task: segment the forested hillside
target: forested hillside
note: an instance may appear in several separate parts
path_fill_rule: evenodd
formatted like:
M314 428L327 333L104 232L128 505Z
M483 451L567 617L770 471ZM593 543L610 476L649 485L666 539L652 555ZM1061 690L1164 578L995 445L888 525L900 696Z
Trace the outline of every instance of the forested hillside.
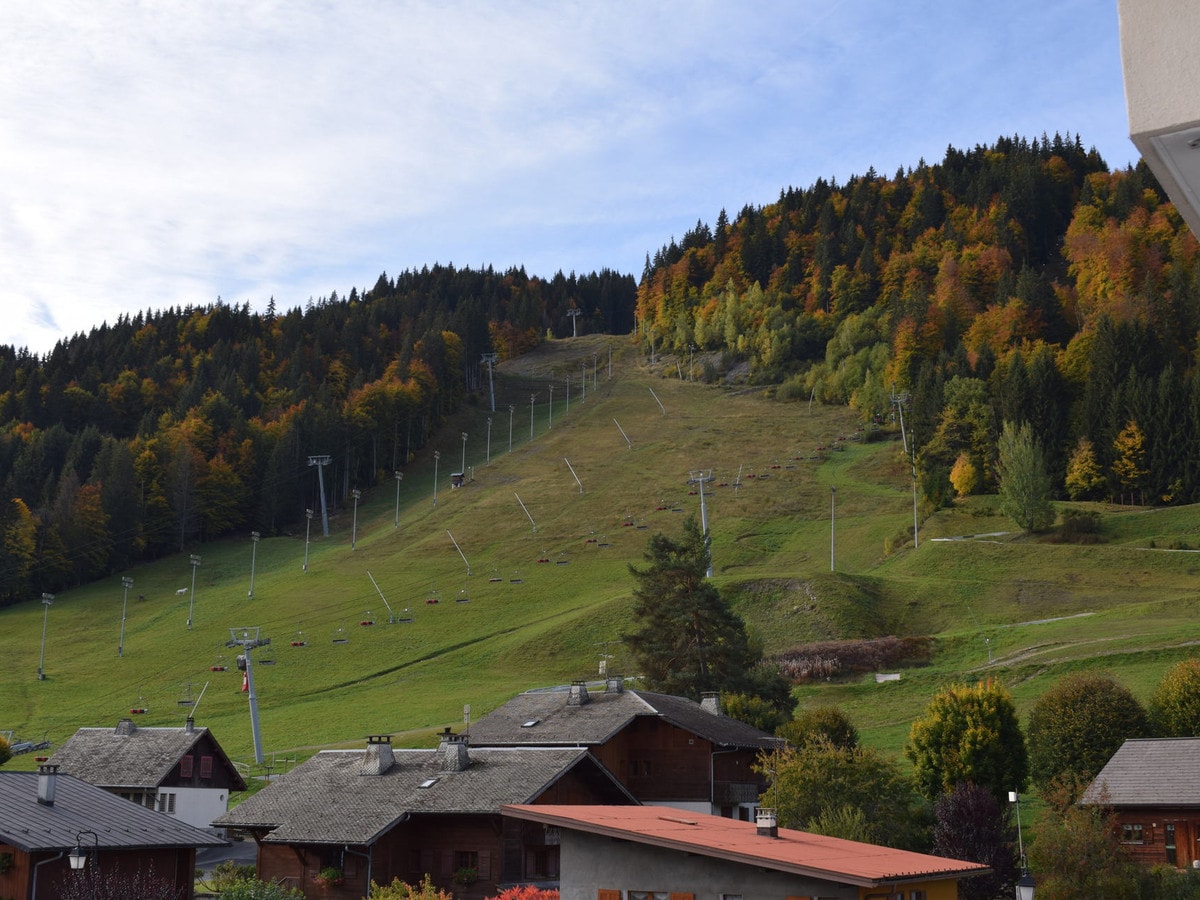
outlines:
M634 334L652 363L664 350L697 364L696 378L736 375L773 388L778 398L853 405L867 424L902 413L927 510L962 494L994 490L997 441L1005 422L1030 424L1059 495L1166 504L1200 501L1200 283L1196 241L1144 166L1114 172L1078 139L1007 138L882 178L872 170L841 185L821 180L806 189L787 188L770 206L745 206L732 221L723 210L712 229L703 222L647 259L641 281L611 271L542 279L514 271L426 268L281 313L225 304L133 314L62 342L46 358L0 346L0 604L88 581L219 535L253 529L272 534L298 525L315 499L308 456L329 453L331 497L386 480L421 448L447 415L486 387L485 353L513 359L551 336L591 332Z
M480 386L482 354L520 355L551 335L632 330L635 279L609 271L543 280L516 269L502 273L438 266L379 280L370 290L308 302L307 308L261 314L219 302L210 306L133 314L62 342L45 359L5 346L0 355L0 603L29 598L126 569L132 562L183 550L194 542L254 528L268 535L304 520L304 510L317 504L308 455L329 454L333 459L325 476L332 501L387 477L420 449L442 420Z
M1161 503L1200 501L1200 377L1196 356L1200 309L1196 241L1145 166L1113 172L1078 140L1042 136L1041 140L1005 139L966 152L949 148L943 161L884 178L871 171L842 185L819 180L808 189L786 189L771 206L743 208L732 222L722 210L713 230L703 223L647 259L638 294L638 334L649 352L721 351L724 367L747 360L754 381L779 385L779 397L853 404L868 422L904 412L926 503L936 508L955 495L995 489L996 442L1004 422L1031 424L1059 495ZM705 377L718 378L723 367L709 363Z

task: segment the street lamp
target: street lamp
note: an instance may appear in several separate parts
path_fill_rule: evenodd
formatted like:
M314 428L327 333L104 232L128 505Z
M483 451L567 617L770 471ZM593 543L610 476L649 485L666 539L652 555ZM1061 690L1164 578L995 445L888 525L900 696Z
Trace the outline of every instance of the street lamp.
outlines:
M465 482L466 476L466 448L468 436L467 432L461 432L462 444L462 462L460 471Z
M191 588L189 594L189 613L187 623L187 629L191 631L193 622L194 601L196 570L201 563L201 557L194 554L190 556L190 563L192 567L192 573Z
M396 470L394 473L396 481L395 515L394 527L398 527L399 519L400 484L403 479L403 472Z
M586 401L586 360L581 361L581 403Z
M41 602L44 604L44 617L41 644L41 652L38 670L38 680L45 680L44 667L45 653L46 635L48 619L48 610L54 599L54 595L49 593L43 593Z
M358 502L361 497L361 491L358 489L352 489L352 495L354 502L353 506L352 525L352 541L351 546L352 552L356 547L357 515L357 510Z
M550 384L548 387L549 391L549 403L548 426L548 430L552 429L553 403L554 384Z
M438 467L438 463L440 459L440 451L434 451L435 467L435 471L433 483L433 506L436 507L437 503L437 487Z
M515 409L515 405L510 403L510 422L508 444L508 452L512 453L513 435L513 424Z
M122 578L123 592L124 590L121 625L118 650L118 656L123 658L123 645L125 629L127 604L129 590L133 584L133 579L127 576Z
M487 417L487 437L486 460L486 465L490 466L490 443L491 437L492 417Z
M254 582L255 574L256 552L257 544L261 536L259 531L251 531L252 549L252 555L250 579L248 597L253 599L254 593Z
M530 425L530 440L534 440L534 410L535 394L531 394L530 397L531 410Z
M305 512L306 516L306 530L305 553L303 567L304 572L308 571L309 552L311 525L314 513L313 509L307 508Z
M1017 815L1017 825L1021 874L1016 883L1016 900L1033 900L1034 895L1035 883L1029 872L1023 845L1023 839L1021 831L1021 825L1019 793L1015 791L1009 791L1009 802L1015 804Z
M77 832L75 846L68 856L68 862L72 871L84 871L89 855L94 853L96 860L96 869L98 875L98 836L95 832L87 830ZM86 852L81 845L81 838L85 835L90 835L92 839L92 847Z

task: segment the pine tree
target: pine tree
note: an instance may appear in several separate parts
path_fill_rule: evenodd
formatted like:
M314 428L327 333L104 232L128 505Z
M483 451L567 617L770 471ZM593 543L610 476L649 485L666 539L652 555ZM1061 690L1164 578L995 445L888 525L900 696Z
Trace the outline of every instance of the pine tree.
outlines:
M1034 439L1028 423L1018 427L1006 421L998 445L999 457L997 471L1002 513L1010 517L1026 532L1040 531L1049 526L1054 521L1054 511L1050 501L1052 485L1047 474L1040 444Z

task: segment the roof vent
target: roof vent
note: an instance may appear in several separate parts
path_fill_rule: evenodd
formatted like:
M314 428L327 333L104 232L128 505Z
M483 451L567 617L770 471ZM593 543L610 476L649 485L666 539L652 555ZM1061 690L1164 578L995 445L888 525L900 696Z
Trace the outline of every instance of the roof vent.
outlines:
M53 806L56 792L56 781L58 766L51 764L43 764L38 767L37 803L47 806Z
M195 730L195 722L193 716L188 716L185 721L185 734L193 734Z
M362 764L361 775L382 775L391 769L395 761L390 741L390 735L370 735Z
M778 834L776 811L771 808L759 808L756 813L756 818L757 834L764 837L777 838Z
M448 727L440 736L440 742L438 750L439 767L441 772L457 772L466 770L470 765L470 761L468 749L468 739L466 735L456 735L451 733Z
M700 704L700 708L704 711L713 715L718 716L724 715L721 706L719 692L711 692L703 692Z
M130 718L121 718L118 722L114 733L118 735L123 735L128 736L136 733L137 727Z
M574 681L570 687L567 702L567 706L581 706L586 704L590 701L590 697L588 693L586 682L582 681Z

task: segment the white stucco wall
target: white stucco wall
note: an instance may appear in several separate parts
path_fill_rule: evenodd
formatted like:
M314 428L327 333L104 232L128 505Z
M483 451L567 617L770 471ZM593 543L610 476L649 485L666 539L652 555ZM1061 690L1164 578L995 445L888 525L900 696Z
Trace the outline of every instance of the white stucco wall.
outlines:
M178 787L160 790L160 795L164 793L174 793L176 797L175 811L173 817L192 826L211 832L218 831L210 826L214 820L226 812L228 807L228 792L222 789Z
M1200 80L1200 4L1192 0L1118 0L1122 59L1128 115L1131 135L1149 134L1174 129L1181 125L1200 124L1200 92L1196 89Z

